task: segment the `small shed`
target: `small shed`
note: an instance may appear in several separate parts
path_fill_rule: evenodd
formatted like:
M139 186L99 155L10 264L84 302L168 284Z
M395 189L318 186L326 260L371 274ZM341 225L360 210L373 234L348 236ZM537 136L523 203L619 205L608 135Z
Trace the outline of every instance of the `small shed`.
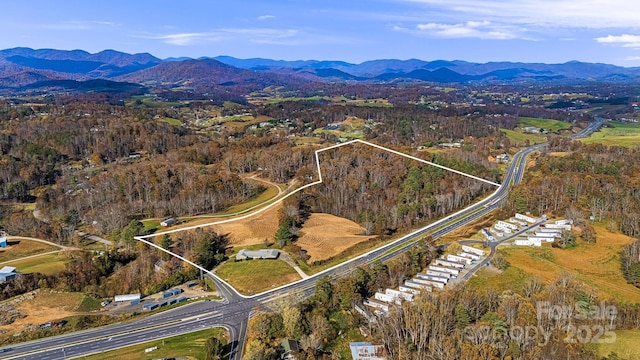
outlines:
M170 218L166 219L161 222L160 223L161 226L166 227L171 226L177 223L177 220L174 218Z
M7 237L5 236L1 237L0 238L0 248L6 248L7 246Z
M17 272L15 267L8 266L4 266L0 271L0 283L5 283L12 280L17 276L18 272Z

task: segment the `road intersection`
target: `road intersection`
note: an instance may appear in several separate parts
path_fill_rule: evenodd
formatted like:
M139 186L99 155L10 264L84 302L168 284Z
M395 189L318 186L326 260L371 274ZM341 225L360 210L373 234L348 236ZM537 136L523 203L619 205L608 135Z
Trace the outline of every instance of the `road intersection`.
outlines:
M524 174L526 157L533 152L541 150L547 144L538 144L519 151L513 158L498 189L486 198L456 213L413 232L379 248L306 278L284 286L254 296L244 296L238 293L228 284L211 273L205 275L213 280L224 301L199 301L127 323L120 323L92 329L13 345L9 347L11 350L0 355L8 359L63 359L107 351L140 343L174 336L213 327L223 327L229 330L232 343L230 360L241 360L250 315L259 305L265 306L294 292L303 298L311 296L315 289L315 283L324 276L329 276L334 279L347 276L353 272L355 268L378 261L386 262L416 245L418 238L429 235L436 239L462 227L488 214L501 206L506 199L510 187L520 182ZM601 126L605 119L599 120L581 132L578 136L586 136Z

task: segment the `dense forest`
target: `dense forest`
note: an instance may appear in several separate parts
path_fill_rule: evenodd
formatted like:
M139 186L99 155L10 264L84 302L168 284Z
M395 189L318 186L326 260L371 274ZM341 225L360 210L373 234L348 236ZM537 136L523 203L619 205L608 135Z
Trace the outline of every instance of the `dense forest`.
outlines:
M357 143L350 148L337 149L321 155L321 166L323 170L324 183L306 192L312 194L310 203L314 211L333 214L351 219L364 225L368 232L379 234L407 228L422 222L443 216L451 211L465 206L489 189L490 185L426 164L404 158ZM461 150L443 154L417 154L431 162L452 168L493 181L498 181L499 175L494 166L484 159L471 152Z

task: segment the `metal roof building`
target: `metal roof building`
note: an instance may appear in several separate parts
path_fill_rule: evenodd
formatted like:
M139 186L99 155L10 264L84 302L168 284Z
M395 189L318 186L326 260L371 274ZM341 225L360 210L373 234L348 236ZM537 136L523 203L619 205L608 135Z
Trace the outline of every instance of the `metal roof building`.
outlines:
M12 280L17 276L18 272L17 272L15 267L8 266L4 266L0 271L0 283L5 283Z
M135 294L131 294L117 295L114 297L114 301L117 302L129 301L136 300L140 300L141 298L141 294L139 293Z

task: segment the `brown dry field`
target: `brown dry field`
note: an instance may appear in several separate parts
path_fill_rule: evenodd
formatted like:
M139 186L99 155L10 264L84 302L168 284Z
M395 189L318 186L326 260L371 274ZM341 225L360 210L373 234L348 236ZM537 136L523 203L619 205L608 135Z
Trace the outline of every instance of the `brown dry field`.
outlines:
M296 244L306 251L310 257L310 261L323 260L330 258L339 254L348 248L356 244L375 237L364 235L364 228L350 220L323 213L313 213L305 223L301 230L301 235Z
M229 234L230 245L235 246L246 246L264 243L265 238L272 242L278 227L278 213L283 205L279 204L261 213L242 220L209 226L220 234Z
M536 276L543 281L552 281L563 273L567 273L574 276L589 287L598 289L600 293L621 300L636 302L640 302L640 289L628 284L624 278L620 266L620 259L619 254L623 246L633 241L631 237L620 234L608 232L605 228L596 225L597 244L589 244L579 240L577 248L565 249L552 248L549 244L541 248L511 247L500 249L512 266L516 267Z
M24 301L15 305L17 310L26 317L18 319L13 323L8 325L0 326L0 330L8 331L10 333L23 330L25 325L32 324L36 325L56 320L75 315L82 315L83 313L73 311L80 303L84 295L81 293L57 293L41 292L36 294L34 299Z

